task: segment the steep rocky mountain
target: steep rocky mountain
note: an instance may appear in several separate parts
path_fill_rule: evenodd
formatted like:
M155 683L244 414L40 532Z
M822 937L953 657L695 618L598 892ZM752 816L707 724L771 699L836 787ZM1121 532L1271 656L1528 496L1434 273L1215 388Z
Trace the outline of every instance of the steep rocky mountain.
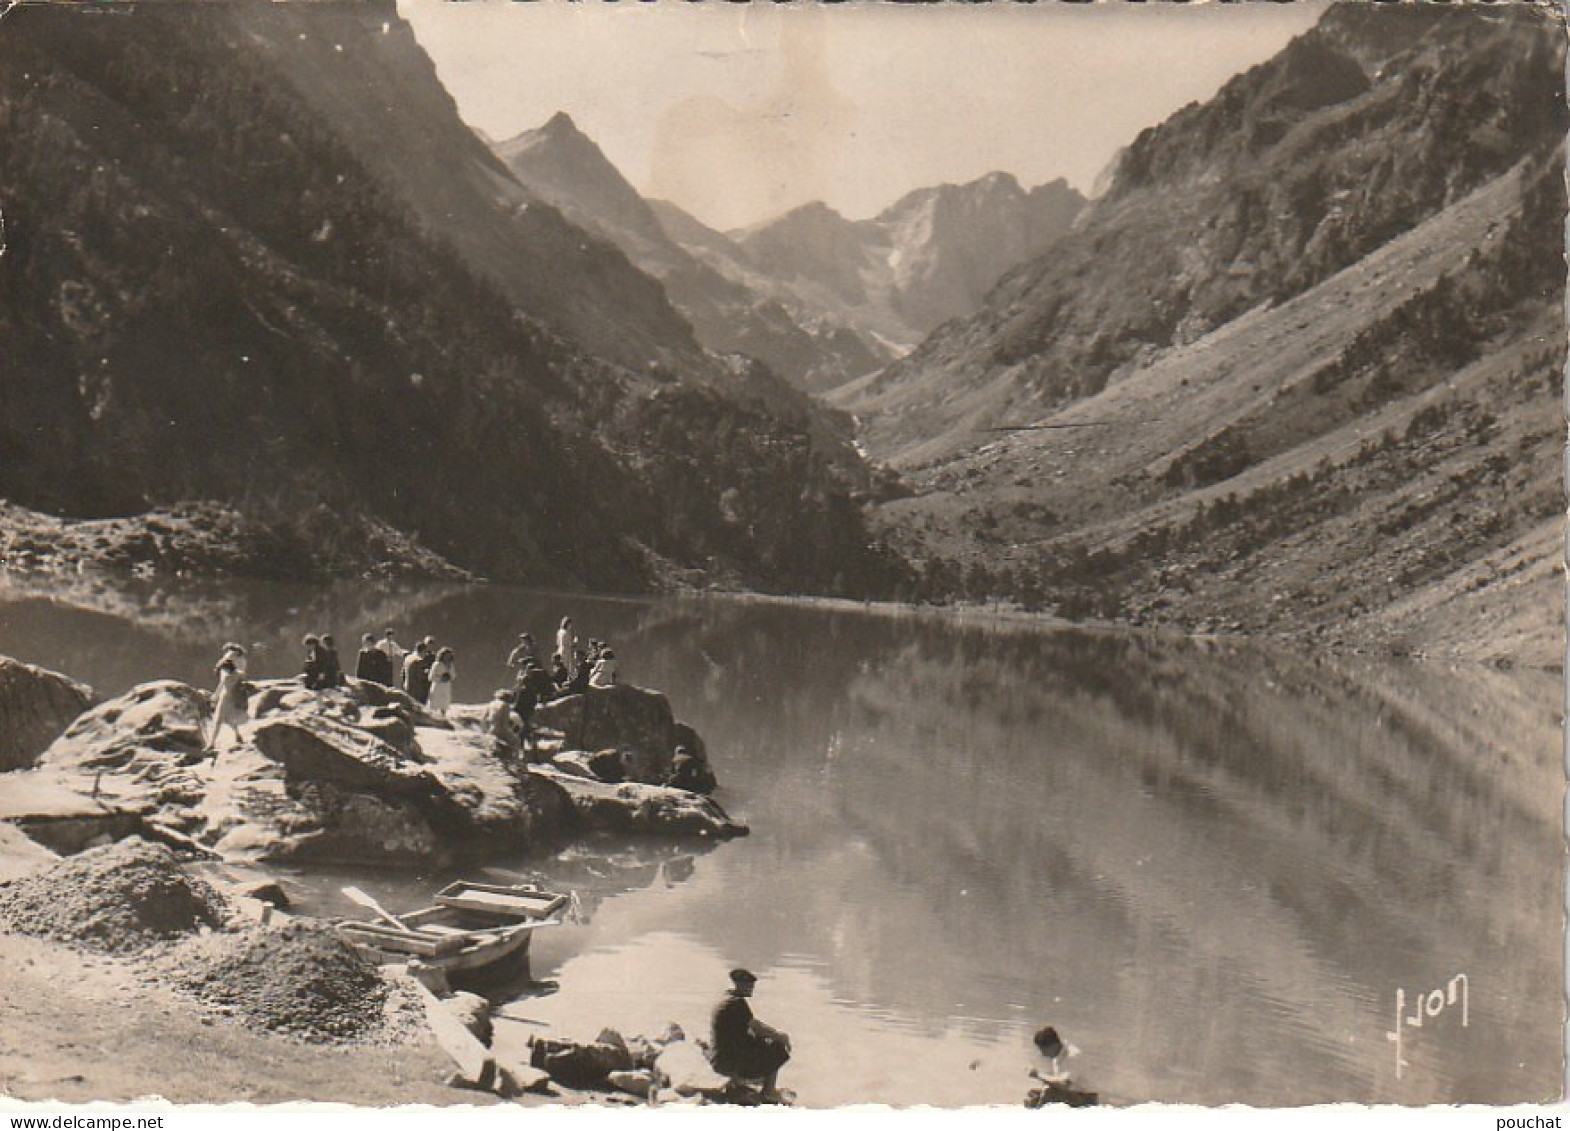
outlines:
M945 327L906 360L848 392L874 447L906 464L911 495L884 508L886 528L925 566L916 594L962 591L1070 613L1191 627L1302 632L1475 658L1563 660L1561 371L1564 363L1564 32L1556 18L1532 8L1340 5L1276 57L1138 138L1118 160L1109 192L1050 253L1008 276L975 317Z
M302 575L321 572L307 554L359 567L364 531L403 531L460 567L518 580L633 588L678 575L805 589L862 588L883 571L852 497L867 478L829 417L759 364L705 354L656 281L524 190L465 127L392 3L298 5L243 1L221 5L131 4L95 9L27 5L9 12L0 38L0 203L5 239L0 272L0 492L21 505L77 517L122 515L188 500L208 500L282 535L267 542L288 551L268 569Z
M906 359L845 392L839 401L867 421L865 440L873 452L907 466L976 445L978 427L1029 422L1046 410L1093 393L1170 346L1189 343L1258 305L1279 304L1344 268L1511 167L1562 132L1554 107L1543 93L1563 53L1543 13L1522 8L1439 10L1340 5L1271 60L1231 80L1209 103L1190 106L1138 137L1118 159L1108 189L1052 251L1013 272L974 316L941 330Z
M568 334L598 356L637 368L654 359L695 375L703 372L691 330L655 284L611 244L586 238L584 232L525 191L470 130L454 128L458 110L395 5L375 1L367 3L237 5L226 22L231 45L251 51L315 115L329 122L334 135L373 178L432 234L450 243L470 266L496 284L513 304Z
M493 145L495 154L528 190L579 225L622 250L634 263L662 283L671 301L690 321L699 341L711 351L749 355L801 387L815 388L838 384L877 368L887 357L872 351L855 333L824 318L803 326L777 298L721 273L687 252L667 234L656 213L567 114L558 112L544 125Z
M650 200L649 204L667 236L695 261L730 283L763 300L760 309L776 319L782 314L842 360L840 364L808 370L799 378L803 387L819 393L846 383L847 375L871 373L896 358L899 352L866 326L853 330L852 319L828 294L817 292L771 272L766 265L755 264L738 242L704 224L669 201Z
M995 172L969 183L916 189L870 220L850 221L823 203L810 203L765 223L729 235L752 269L777 277L822 309L837 310L854 326L902 353L946 320L972 313L1003 273L1047 249L1070 228L1086 201L1061 179L1026 191L1012 175Z

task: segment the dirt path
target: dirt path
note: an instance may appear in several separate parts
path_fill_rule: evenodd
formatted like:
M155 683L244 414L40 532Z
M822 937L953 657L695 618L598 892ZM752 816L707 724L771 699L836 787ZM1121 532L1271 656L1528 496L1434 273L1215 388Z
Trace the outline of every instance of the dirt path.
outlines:
M125 1102L156 1095L176 1103L334 1101L367 1106L491 1103L495 1097L447 1088L443 1083L452 1065L427 1034L398 1046L325 1048L300 1044L201 1019L199 1009L168 991L146 985L124 961L83 955L58 944L0 933L0 1094L15 1100L79 1102L98 1100Z

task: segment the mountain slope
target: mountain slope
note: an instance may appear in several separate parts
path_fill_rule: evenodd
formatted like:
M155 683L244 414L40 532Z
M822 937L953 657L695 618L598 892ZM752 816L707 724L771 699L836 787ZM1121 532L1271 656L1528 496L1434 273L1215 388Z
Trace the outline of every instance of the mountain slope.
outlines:
M471 131L455 128L457 109L394 3L226 4L226 18L213 29L235 49L251 51L332 129L353 156L431 232L452 244L468 264L498 284L513 304L568 334L598 356L636 367L653 361L698 372L700 351L687 325L654 282L633 267L613 245L594 240L524 191Z
M690 321L699 340L711 351L749 355L794 383L806 387L833 385L873 370L881 359L852 333L839 327L805 328L780 303L713 269L688 253L667 235L655 212L565 113L558 113L542 126L493 145L496 156L531 193L557 208L578 225L620 248L634 263L662 282L672 302Z
M1143 137L1120 159L1116 192L1048 257L1005 280L979 317L941 332L908 361L860 390L888 402L941 386L946 435L904 448L913 495L884 507L885 531L925 566L915 595L956 591L1139 623L1290 632L1470 658L1562 662L1560 375L1564 361L1563 34L1532 11L1346 8L1329 11L1307 48L1302 43ZM1330 208L1292 207L1244 220L1251 193L1309 191ZM996 352L1024 325L1035 326L1041 351L1000 367ZM1153 310L1121 302L1120 289L1168 297L1168 330L1156 336ZM1184 278L1134 265L1165 254L1188 262ZM1002 418L1037 426L983 435L974 430ZM909 418L881 433L886 442L930 409L909 401ZM1102 326L1097 348L1076 327ZM1256 266L1245 275L1224 246Z
M833 365L803 370L799 379L804 388L817 392L835 387L860 374L870 373L898 356L872 329L853 329L831 296L797 285L753 262L742 247L726 235L711 229L670 202L654 200L649 203L666 235L698 264L762 300L758 310L773 319L786 317L839 360Z
M1172 345L1191 342L1255 306L1282 302L1342 269L1515 164L1530 150L1554 143L1562 130L1546 90L1561 76L1562 49L1550 19L1533 9L1421 8L1394 12L1354 4L1337 7L1273 59L1232 80L1207 104L1187 108L1137 138L1116 163L1109 188L1051 253L1011 273L977 314L936 334L908 358L843 393L838 401L867 421L866 442L874 453L909 467L975 445L980 426L1028 422L1047 410L1098 390Z
M855 328L869 332L900 350L909 349L945 320L971 313L1005 271L1044 251L1069 229L1085 200L1061 179L1026 192L1010 174L992 173L971 183L916 189L872 219L851 222L823 203L806 204L776 219L730 234L753 268L779 278L824 309L841 310Z
M188 499L215 499L258 521L313 533L290 546L352 541L362 521L407 532L460 566L518 580L634 589L683 569L775 588L858 587L881 568L850 495L866 476L803 397L766 372L704 355L655 282L542 204L515 205L523 192L463 126L392 6L238 4L126 6L100 12L35 5L11 12L0 37L0 197L7 243L0 265L0 490L20 504L78 517L121 514ZM478 248L487 232L528 257L489 259ZM615 330L622 337L605 359L583 348ZM454 185L441 184L432 163L451 162Z

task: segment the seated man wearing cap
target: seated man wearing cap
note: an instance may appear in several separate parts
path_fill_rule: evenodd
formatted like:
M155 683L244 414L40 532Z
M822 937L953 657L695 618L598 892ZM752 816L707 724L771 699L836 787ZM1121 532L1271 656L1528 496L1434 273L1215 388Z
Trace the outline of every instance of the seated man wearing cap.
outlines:
M778 1071L790 1058L790 1037L755 1019L747 1002L758 978L745 968L731 971L732 990L714 1011L712 1030L712 1064L716 1071L728 1077L761 1081L764 1097L777 1095L776 1080Z

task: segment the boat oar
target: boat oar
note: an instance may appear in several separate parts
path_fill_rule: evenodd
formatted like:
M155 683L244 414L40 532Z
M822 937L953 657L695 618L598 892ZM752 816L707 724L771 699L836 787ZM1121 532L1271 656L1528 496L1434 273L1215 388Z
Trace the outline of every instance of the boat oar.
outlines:
M404 931L412 930L397 917L382 907L376 899L357 887L353 886L345 886L341 890L344 895L352 901L365 907Z

